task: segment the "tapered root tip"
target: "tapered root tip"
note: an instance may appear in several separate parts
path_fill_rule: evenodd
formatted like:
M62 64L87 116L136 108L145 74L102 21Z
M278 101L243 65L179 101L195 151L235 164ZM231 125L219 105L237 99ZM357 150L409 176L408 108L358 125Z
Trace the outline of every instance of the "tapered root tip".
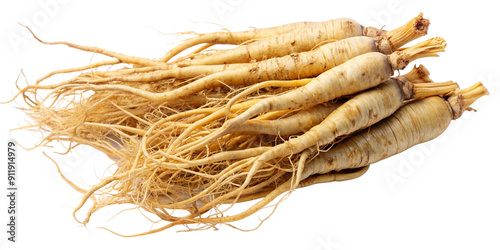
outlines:
M453 119L457 119L467 110L474 110L469 107L476 101L483 96L490 94L480 81L472 86L467 88L455 91L457 92L448 98L448 102L453 110Z

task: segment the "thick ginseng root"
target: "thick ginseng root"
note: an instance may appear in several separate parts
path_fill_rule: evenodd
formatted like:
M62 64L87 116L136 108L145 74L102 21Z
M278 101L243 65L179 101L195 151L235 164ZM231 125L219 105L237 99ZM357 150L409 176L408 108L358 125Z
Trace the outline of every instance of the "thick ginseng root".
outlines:
M36 84L21 90L19 94L28 90L34 90L33 96L36 100L36 90L41 89L52 89L63 86L69 87L69 91L73 91L78 89L99 90L118 90L131 92L143 96L151 94L150 92L126 86L116 85L116 84L104 86L84 87L90 83L97 84L122 81L129 82L150 82L172 77L179 79L186 79L228 70L233 73L242 73L236 71L241 68L241 65L232 65L230 68L223 65L213 65L210 67L200 65L196 67L180 68L169 65L163 65L153 60L128 56L118 53L105 50L95 47L82 46L66 42L45 42L34 36L41 42L47 44L64 44L68 46L86 51L99 53L117 58L117 60L112 60L96 63L86 66L56 71L52 72L38 80ZM410 22L392 31L388 32L376 37L378 47L378 51L388 53L398 48L408 42L425 34L429 23L427 19L423 19L421 14ZM45 86L39 86L39 82L55 74L73 72L88 69L94 69L100 66L117 64L118 63L127 63L137 65L143 65L147 67L138 67L131 69L118 70L119 74L113 74L113 72L100 72L84 73L77 77L61 83ZM233 76L220 79L204 79L204 81L215 81L216 84L222 82L229 84L227 78L236 78ZM274 50L266 49L261 49L262 53L271 53L266 55L269 59L279 55L271 55ZM351 21L341 21L349 23L335 26L350 30ZM274 76L268 79L297 79L293 76L287 77ZM249 72L256 68L262 68L262 66L256 65L245 66ZM212 64L217 64L216 59L213 54L209 57ZM369 29L364 29L370 34L375 34L381 32L374 32ZM352 37L338 32L339 37ZM314 76L320 73L312 71L310 76ZM298 65L296 68L302 70L304 66ZM283 55L291 54L287 52L282 52ZM239 54L237 53L224 52L231 54ZM263 46L255 46L259 49ZM309 63L303 62L305 66ZM305 74L306 70L300 73ZM274 40L271 45L275 45ZM318 43L312 42L316 46ZM307 51L307 49L297 51ZM276 63L271 61L271 65ZM255 76L255 71L251 74ZM327 32L328 35L333 32ZM277 66L281 66L279 62ZM264 69L262 72L268 71Z
M293 44L285 39L284 44L276 44L276 39L271 39L269 44L263 46L261 41L240 47L237 50L244 50L243 58L240 52L229 50L221 51L221 55L203 55L202 62L196 60L180 61L176 66L219 64L232 58L233 61L249 62L255 59L255 55L245 61L245 56L257 54L260 59L277 57L309 50L321 44L316 40L323 41L339 40L350 37L363 35L379 40L381 50L389 53L410 41L426 34L430 22L420 14L405 25L388 32L370 27L362 27L351 19L342 18L320 23L304 22L284 25L279 27L241 32L225 32L206 34L187 40L182 44L170 51L161 61L166 61L168 55L173 56L185 48L194 44L208 42L212 44L217 42L222 43L238 44L253 39L269 37L287 33L293 30L298 33L297 28L303 29L314 34L322 32L326 35L314 36L309 39L299 39L295 42L295 35L287 39L294 39ZM170 75L170 77L183 78L195 77L199 75L220 72L225 67L217 66L203 68L199 67L183 70L175 69L174 65L165 65L159 64L152 60L128 56L94 47L89 47L63 42L44 42L35 36L36 39L45 44L64 44L74 48L95 52L117 58L80 67L54 71L39 79L35 85L47 78L56 74L75 72L91 69L96 69L101 66L123 63L128 63L136 65L151 65L153 66L137 67L109 72L92 72L92 74L81 74L81 80L93 80L89 77L100 75L101 77L116 75L122 76L134 74L144 74L144 76L124 78L130 81L134 79L155 79L154 75ZM293 50L273 49L268 47L284 47L289 46ZM171 72L167 74L157 72L166 70ZM312 46L300 46L301 42ZM111 80L106 79L98 82L106 82ZM299 37L303 37L301 29ZM77 82L79 78L72 79ZM321 31L315 32L318 28ZM245 47L250 45L252 48Z
M230 133L240 133L263 134L286 136L296 134L307 131L312 127L318 124L322 121L333 111L343 104L343 101L340 100L335 102L330 102L323 104L319 104L313 107L301 111L291 116L277 120L259 120L255 119L246 121L238 126L233 127Z
M170 146L175 148L171 148L167 153L180 155L187 152L198 148L228 133L233 127L238 125L261 113L270 111L309 107L335 99L346 95L350 95L374 87L390 78L394 71L405 68L408 63L418 58L433 56L439 56L435 53L444 51L447 42L440 38L433 38L406 49L398 51L388 56L375 52L363 54L325 72L306 85L295 90L276 97L268 98L261 101L233 119L228 120L219 130L212 133L208 136L192 143L179 147L179 140L177 140Z
M365 34L374 37L378 37L385 33L384 31L373 28L364 28L354 20L346 18L339 18L321 22L301 22L286 24L281 26L236 32L220 32L201 34L195 37L186 40L169 51L158 60L161 61L166 62L176 55L185 50L196 45L205 43L210 44L231 44L238 45L253 40L271 37L291 32L295 30L328 30L328 34L334 32L334 36L339 40L346 37L359 36Z
M335 110L319 124L315 126L303 134L274 147L259 157L250 171L250 177L254 167L256 170L269 160L295 154L314 146L321 146L333 142L341 136L350 134L358 130L372 125L396 111L405 101L430 96L446 95L456 90L458 86L454 82L436 83L428 83L414 84L410 82L404 83L395 79L391 79L374 88L361 93L352 98ZM426 89L425 95L421 90ZM404 92L410 94L405 97Z
M343 63L351 58L370 52L378 51L377 41L368 37L354 37L321 46L311 51L294 54L243 65L202 65L162 70L156 70L142 74L131 74L92 78L81 76L60 83L49 85L30 85L20 91L19 95L28 95L30 91L35 95L37 90L43 89L52 90L40 103L52 96L56 97L66 92L71 93L78 91L92 91L97 92L110 91L127 93L153 101L166 102L186 98L201 91L225 86L244 85L251 85L259 82L271 80L294 80L316 76L329 69ZM206 73L210 74L186 84L159 92L139 88L128 85L141 83L148 84L172 77L178 78L191 77L197 77Z
M326 152L321 153L305 166L300 176L302 181L317 175L326 174L332 171L341 171L345 169L353 169L374 163L403 151L413 146L433 139L440 135L447 128L451 121L460 117L464 111L469 109L470 105L481 97L489 93L481 83L477 83L469 88L458 90L446 99L438 96L429 97L409 103L401 108L388 118L364 131L335 145ZM268 198L277 196L271 193ZM282 189L279 186L276 190ZM238 217L246 214L242 213Z
M317 174L324 174L351 168L358 168L367 164L376 162L405 150L413 146L435 138L445 130L453 119L457 119L476 100L489 92L479 83L469 88L457 91L455 95L446 98L435 96L415 101L405 105L388 118L363 132L347 139L334 146L325 153L321 153L305 166L300 179L306 181ZM257 212L282 194L293 190L293 179L291 178L266 194L263 198L248 209L238 214L224 217L205 217L189 216L183 219L173 221L165 226L134 236L144 235L161 231L172 227L176 225L229 223L243 219ZM198 209L200 213L208 210L214 205L210 203ZM248 196L246 200L252 200L252 196Z
M336 100L326 103L320 104L287 117L278 119L252 119L233 127L233 129L227 133L256 134L254 135L264 134L284 136L302 133L307 131L324 120L329 114L340 106L345 103L345 100ZM170 159L182 162L182 164L165 162L161 163L164 166L173 166L185 168L191 166L207 164L223 160L241 159L256 156L254 151L248 151L240 152L230 151L220 154L215 153L211 150L213 157L204 158L202 161L192 161L172 156L159 149L158 153ZM206 124L213 122L223 116L221 110L211 109L206 111L214 113L192 124L177 137L176 141L182 140L188 136L192 137L192 134L197 130L207 130ZM429 72L422 64L403 75L396 77L405 84L428 82L433 82L429 77ZM455 84L442 83L435 85L422 85L415 88L411 85L403 88L405 98L410 97L419 98L419 94L415 97L415 93L420 93L423 90L430 90L436 93L445 93L446 89L451 90L455 88ZM145 152L150 139L157 137L153 132L157 133L168 134L169 132L164 130L156 131L156 127L168 121L172 121L174 117L169 117L151 126L147 136L149 140L143 139L142 146ZM291 86L296 83L291 82L265 82L265 86L276 85L277 83L281 86ZM231 111L240 110L250 107L256 103L255 99L251 104L243 106L238 104L238 108ZM232 159L225 158L233 152ZM231 108L228 103L224 109ZM439 91L438 87L444 88ZM244 102L249 104L249 101ZM186 113L186 116L190 114Z
M244 182L236 189L220 197L222 201L226 197L236 196L252 182L253 176L257 173L272 160L292 155L299 153L308 148L321 146L333 142L341 136L347 135L372 125L384 118L389 116L399 108L406 101L413 99L413 89L429 88L428 96L439 95L445 95L450 93L457 89L457 85L453 82L439 83L427 83L413 84L409 82L404 83L396 79L392 79L372 89L363 92L350 99L335 110L319 124L315 126L305 133L273 147L261 155L254 158L252 165L245 177ZM405 97L404 92L411 93ZM402 90L408 88L407 92ZM195 199L195 195L190 199ZM420 99L425 96L419 96Z
M306 131L323 121L331 112L344 103L344 100L337 100L326 103L320 104L301 111L289 117L277 119L252 119L233 127L228 133L247 133L277 135L284 136L296 134ZM250 87L236 96L227 103L225 107L226 114L231 113L232 103L236 100L258 89L271 86L288 87L299 86L309 83L309 78L295 81L269 81L260 83ZM181 141L188 136L192 137L192 133L197 129L207 130L203 125L220 118L222 114L220 110L216 111L207 111L208 112L213 112L210 116L202 119L192 124L177 137L175 142ZM404 75L397 77L406 82L420 83L433 81L429 78L429 71L422 65L413 67L413 69ZM173 121L169 118L151 126L153 128L168 121ZM148 142L148 140L143 140L143 148ZM150 133L148 133L148 138L155 137ZM420 91L420 87L413 91ZM162 131L162 133L168 133L168 131ZM412 93L405 93L406 96ZM247 157L253 157L248 154Z
M320 41L307 41L317 36L305 40L303 43L309 44L306 48L300 49L295 48L300 45L300 40L295 42L287 42L286 40L296 39L297 35L294 32L285 34L289 38L274 38L268 41L266 45L262 45L260 41L238 48L241 52L230 50L222 51L216 54L208 55L199 62L195 60L184 61L175 65L161 65L132 69L121 70L119 75L107 72L101 73L99 78L92 79L87 77L95 76L96 73L86 75L84 74L67 82L74 83L100 83L113 81L142 82L156 81L171 77L182 79L197 77L201 75L206 75L228 70L234 70L245 68L249 71L255 68L262 68L265 64L245 64L236 62L247 62L254 61L256 55L250 58L245 59L245 55L259 54L259 61L266 58L274 58L311 50L319 44L323 39L330 40L327 35L319 37ZM382 36L372 40L377 43L377 51L388 54L399 48L405 44L427 33L428 20L419 15L411 21L403 26L392 31L386 33ZM290 43L295 44L293 51L280 50L269 47ZM275 62L271 61L267 64L276 65L290 64L289 59L284 58L283 62ZM342 51L342 47L326 46L322 50ZM302 69L309 62L305 61L302 66L300 63L297 67ZM316 60L321 57L314 55L310 62ZM302 73L313 77L318 73ZM231 65L225 65L223 65L231 60L232 63L238 63ZM354 36L348 36L342 35L342 39ZM349 25L343 25L343 28L348 29ZM318 32L312 31L307 31L315 34ZM292 57L297 60L298 55ZM185 67L190 65L197 65L192 67ZM325 34L334 34L331 31ZM271 78L274 79L283 79L281 78ZM300 37L304 37L302 33ZM277 39L281 41L274 41Z
M363 92L350 99L336 109L322 122L303 134L271 148L261 155L250 159L251 165L247 173L244 173L245 177L244 181L233 190L211 202L215 205L217 201L237 196L253 181L254 177L268 161L295 154L300 152L310 147L323 145L334 142L334 140L341 136L350 134L358 130L369 126L390 115L398 109L404 102L415 98L413 94L415 89L428 89L427 95L444 95L454 91L458 87L454 82L439 83L426 83L414 84L410 82L403 82L397 79L392 79L387 81L375 88ZM214 182L206 190L179 203L184 204L192 202L206 195L217 188ZM222 154L216 154L210 159L215 159L222 160ZM185 164L187 165L200 162L198 161L193 161ZM248 158L244 158L244 164L248 165ZM416 98L421 98L425 96L421 95ZM205 164L209 162L202 162Z
M220 50L210 54L203 54L188 60L179 61L175 64L182 67L193 65L228 64L231 63L247 63L253 61L260 61L268 58L279 57L286 55L310 50L324 42L341 40L350 37L364 35L359 28L353 29L352 21L344 19L335 19L329 26L322 25L311 28L299 29L286 33L266 38L260 39L252 43L239 46L233 49L224 50ZM409 42L426 34L429 22L427 19L423 19L421 14L399 28L388 32L380 37L373 37L377 40L381 41L380 53L390 54L396 49Z
M401 152L413 146L435 138L441 134L448 126L451 120L459 118L465 110L468 110L470 105L480 97L488 94L487 90L480 82L469 88L459 90L454 94L447 98L439 97L430 97L410 103L402 107L390 117L361 133L349 138L334 146L325 153L321 153L313 159L305 170L301 177L305 178L313 174L319 174L343 169L356 168L367 164L371 164Z
M242 32L221 32L206 34L202 34L195 38L189 39L169 52L162 58L158 61L142 58L127 56L123 54L102 49L95 47L82 46L66 42L46 42L40 39L27 27L26 27L39 42L50 45L62 44L67 46L85 51L101 54L116 58L116 59L95 63L81 67L67 69L54 71L39 79L36 84L41 81L55 74L66 73L81 71L88 69L95 69L101 66L122 63L127 63L137 65L145 65L151 67L145 67L130 69L120 72L120 74L131 74L126 71L131 71L137 73L144 72L148 72L156 70L163 70L172 68L172 66L164 67L160 61L168 61L168 55L173 56L183 50L199 43L204 43L239 44L246 41L260 38L269 37L289 32L298 28L313 27L338 27L343 26L343 29L337 28L338 36L346 38L347 37L358 36L363 33L361 26L351 19L342 18L320 23L305 22L288 24L282 26L264 29L259 29ZM367 32L375 37L380 37L383 32L376 32L376 29L367 29ZM215 70L212 66L213 73L221 70ZM102 72L108 76L109 72ZM191 70L193 75L196 71ZM198 73L202 69L197 69ZM179 75L185 75L180 72ZM95 72L98 74L101 72Z
M120 75L95 79L77 78L47 87L37 86L36 89L47 88L58 88L58 91L79 91L83 90L92 91L123 91L153 101L160 101L165 102L184 98L204 90L225 86L244 85L249 85L259 82L270 80L291 80L316 76L359 55L371 52L381 52L384 40L377 40L367 37L354 37L323 45L314 50L266 60L255 63L239 66L228 65L228 70L220 70L225 65L212 65L216 72L179 87L160 93L139 89L135 87L119 84L100 84L110 82L152 82L175 76L171 74L181 74L186 77L190 76L188 72L195 72L198 77L200 67L209 71L210 66L203 65L167 70L160 70L143 74L131 75ZM400 65L394 69L405 68ZM401 52L396 50L396 54Z

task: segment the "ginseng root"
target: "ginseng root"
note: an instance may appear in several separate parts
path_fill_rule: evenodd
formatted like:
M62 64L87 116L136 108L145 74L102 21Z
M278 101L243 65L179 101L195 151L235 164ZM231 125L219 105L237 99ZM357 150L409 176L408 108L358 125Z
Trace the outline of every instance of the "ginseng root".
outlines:
M198 148L228 133L234 126L238 126L258 114L270 111L309 107L335 99L346 95L350 95L376 86L381 83L389 79L395 70L404 69L409 62L422 57L439 56L435 53L444 51L447 42L440 38L433 38L406 49L398 51L388 56L375 52L363 54L325 72L306 85L295 90L276 97L264 99L236 117L227 121L219 130L212 133L208 136L193 143L184 145L179 148L179 139L170 146L175 147L167 152L171 154L181 154Z
M360 133L349 138L334 146L325 153L321 153L305 166L300 179L305 181L317 174L324 174L344 169L355 168L376 162L405 150L413 146L435 138L445 130L453 119L459 118L475 100L488 93L480 82L471 87L458 91L446 99L438 96L430 97L412 102L402 107L392 115L381 122ZM234 215L222 217L209 217L201 218L196 216L189 216L184 219L176 220L164 226L135 236L143 235L158 232L172 227L176 225L229 223L240 220L249 216L260 210L282 194L293 190L294 182L292 177L266 194L263 198L248 209L241 213ZM215 205L214 204L209 203L197 210L201 213L208 210ZM247 199L252 200L251 196Z
M192 65L228 64L231 63L247 63L253 61L259 61L275 57L279 57L294 53L308 51L321 44L327 42L337 41L351 37L367 35L361 31L360 25L355 25L352 20L344 19L334 19L329 22L318 25L297 29L286 33L266 38L260 39L249 44L242 45L232 49L224 50L220 50L210 54L204 54L192 56L189 60L178 61L176 65L183 67ZM406 24L392 31L386 32L380 37L371 37L380 41L379 49L381 53L389 54L403 45L426 34L429 23L428 19L423 19L422 13ZM353 26L358 26L354 29L353 30Z

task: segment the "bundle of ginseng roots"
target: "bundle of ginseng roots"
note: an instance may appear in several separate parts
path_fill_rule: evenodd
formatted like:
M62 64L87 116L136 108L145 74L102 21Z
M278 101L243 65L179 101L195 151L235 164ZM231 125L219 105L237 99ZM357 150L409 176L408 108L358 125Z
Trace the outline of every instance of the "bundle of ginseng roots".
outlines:
M437 137L477 99L488 93L480 82L462 90L454 81L434 82L429 78L429 71L422 65L414 66L405 74L401 73L412 61L426 57L436 57L446 46L444 39L437 37L409 46L405 45L427 34L429 21L420 14L402 26L389 31L363 26L351 19L342 18L321 22L303 22L249 31L196 34L182 42L157 60L130 56L94 47L82 46L66 42L46 42L34 36L40 43L65 45L79 50L106 55L112 59L76 68L53 71L33 84L21 89L16 97L23 98L32 123L20 129L40 129L45 136L38 146L47 146L54 142L69 142L68 154L79 145L89 145L107 154L116 164L116 171L88 188L79 187L63 176L65 180L84 196L76 207L74 215L88 202L92 205L82 223L87 223L93 213L107 206L119 204L131 204L159 218L161 225L139 235L153 233L178 225L185 225L189 230L210 228L244 219L274 201L282 199L296 189L319 183L349 180L363 175L371 164ZM41 84L55 74L73 75L67 80L56 84ZM231 213L241 202L248 202L244 211Z

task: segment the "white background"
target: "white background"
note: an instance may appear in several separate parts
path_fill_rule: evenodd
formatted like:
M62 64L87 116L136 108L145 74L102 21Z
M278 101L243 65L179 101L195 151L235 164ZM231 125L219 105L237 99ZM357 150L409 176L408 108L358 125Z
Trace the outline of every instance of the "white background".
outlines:
M34 1L2 1L0 8L1 85L0 100L5 101L15 93L15 80L23 68L29 84L52 70L84 65L103 58L62 46L42 45L26 34L18 22L28 25L43 39L50 41L62 40L109 49L126 54L150 58L159 58L180 39L170 34L182 31L210 32L220 30L220 25L234 31L257 27L268 27L296 21L320 21L340 17L350 17L362 24L391 29L403 24L421 12L432 21L427 37L440 36L448 41L447 51L438 58L418 60L430 70L432 79L436 81L455 80L463 87L482 80L491 93L473 105L477 110L452 123L449 129L439 138L372 166L365 176L353 181L318 185L294 192L259 229L251 232L241 232L226 226L220 226L218 231L211 230L178 234L179 227L153 235L136 238L121 238L99 228L105 226L128 235L148 230L151 224L135 211L126 212L107 222L121 208L105 210L96 214L85 229L72 218L72 208L77 205L81 195L67 186L56 173L54 165L42 154L42 150L54 156L50 147L28 151L19 149L18 157L19 199L18 243L6 242L7 205L5 194L0 197L0 249L25 249L43 246L59 249L85 249L98 248L133 249L153 247L157 249L272 249L496 249L500 249L500 164L498 160L500 135L499 129L500 85L498 38L499 14L493 1L454 2L385 0L371 1L268 1L233 0L179 1L113 1L39 0ZM110 161L100 153L83 148L70 156L56 157L66 175L80 183L93 184ZM2 116L0 136L0 188L6 188L6 146L10 129L26 124L23 113L12 103L0 106ZM251 229L273 209L265 210L236 224L243 229ZM13 133L14 138L22 142L33 141L39 134L24 132ZM56 82L69 76L58 76L47 82ZM19 83L23 87L26 83L23 78Z

